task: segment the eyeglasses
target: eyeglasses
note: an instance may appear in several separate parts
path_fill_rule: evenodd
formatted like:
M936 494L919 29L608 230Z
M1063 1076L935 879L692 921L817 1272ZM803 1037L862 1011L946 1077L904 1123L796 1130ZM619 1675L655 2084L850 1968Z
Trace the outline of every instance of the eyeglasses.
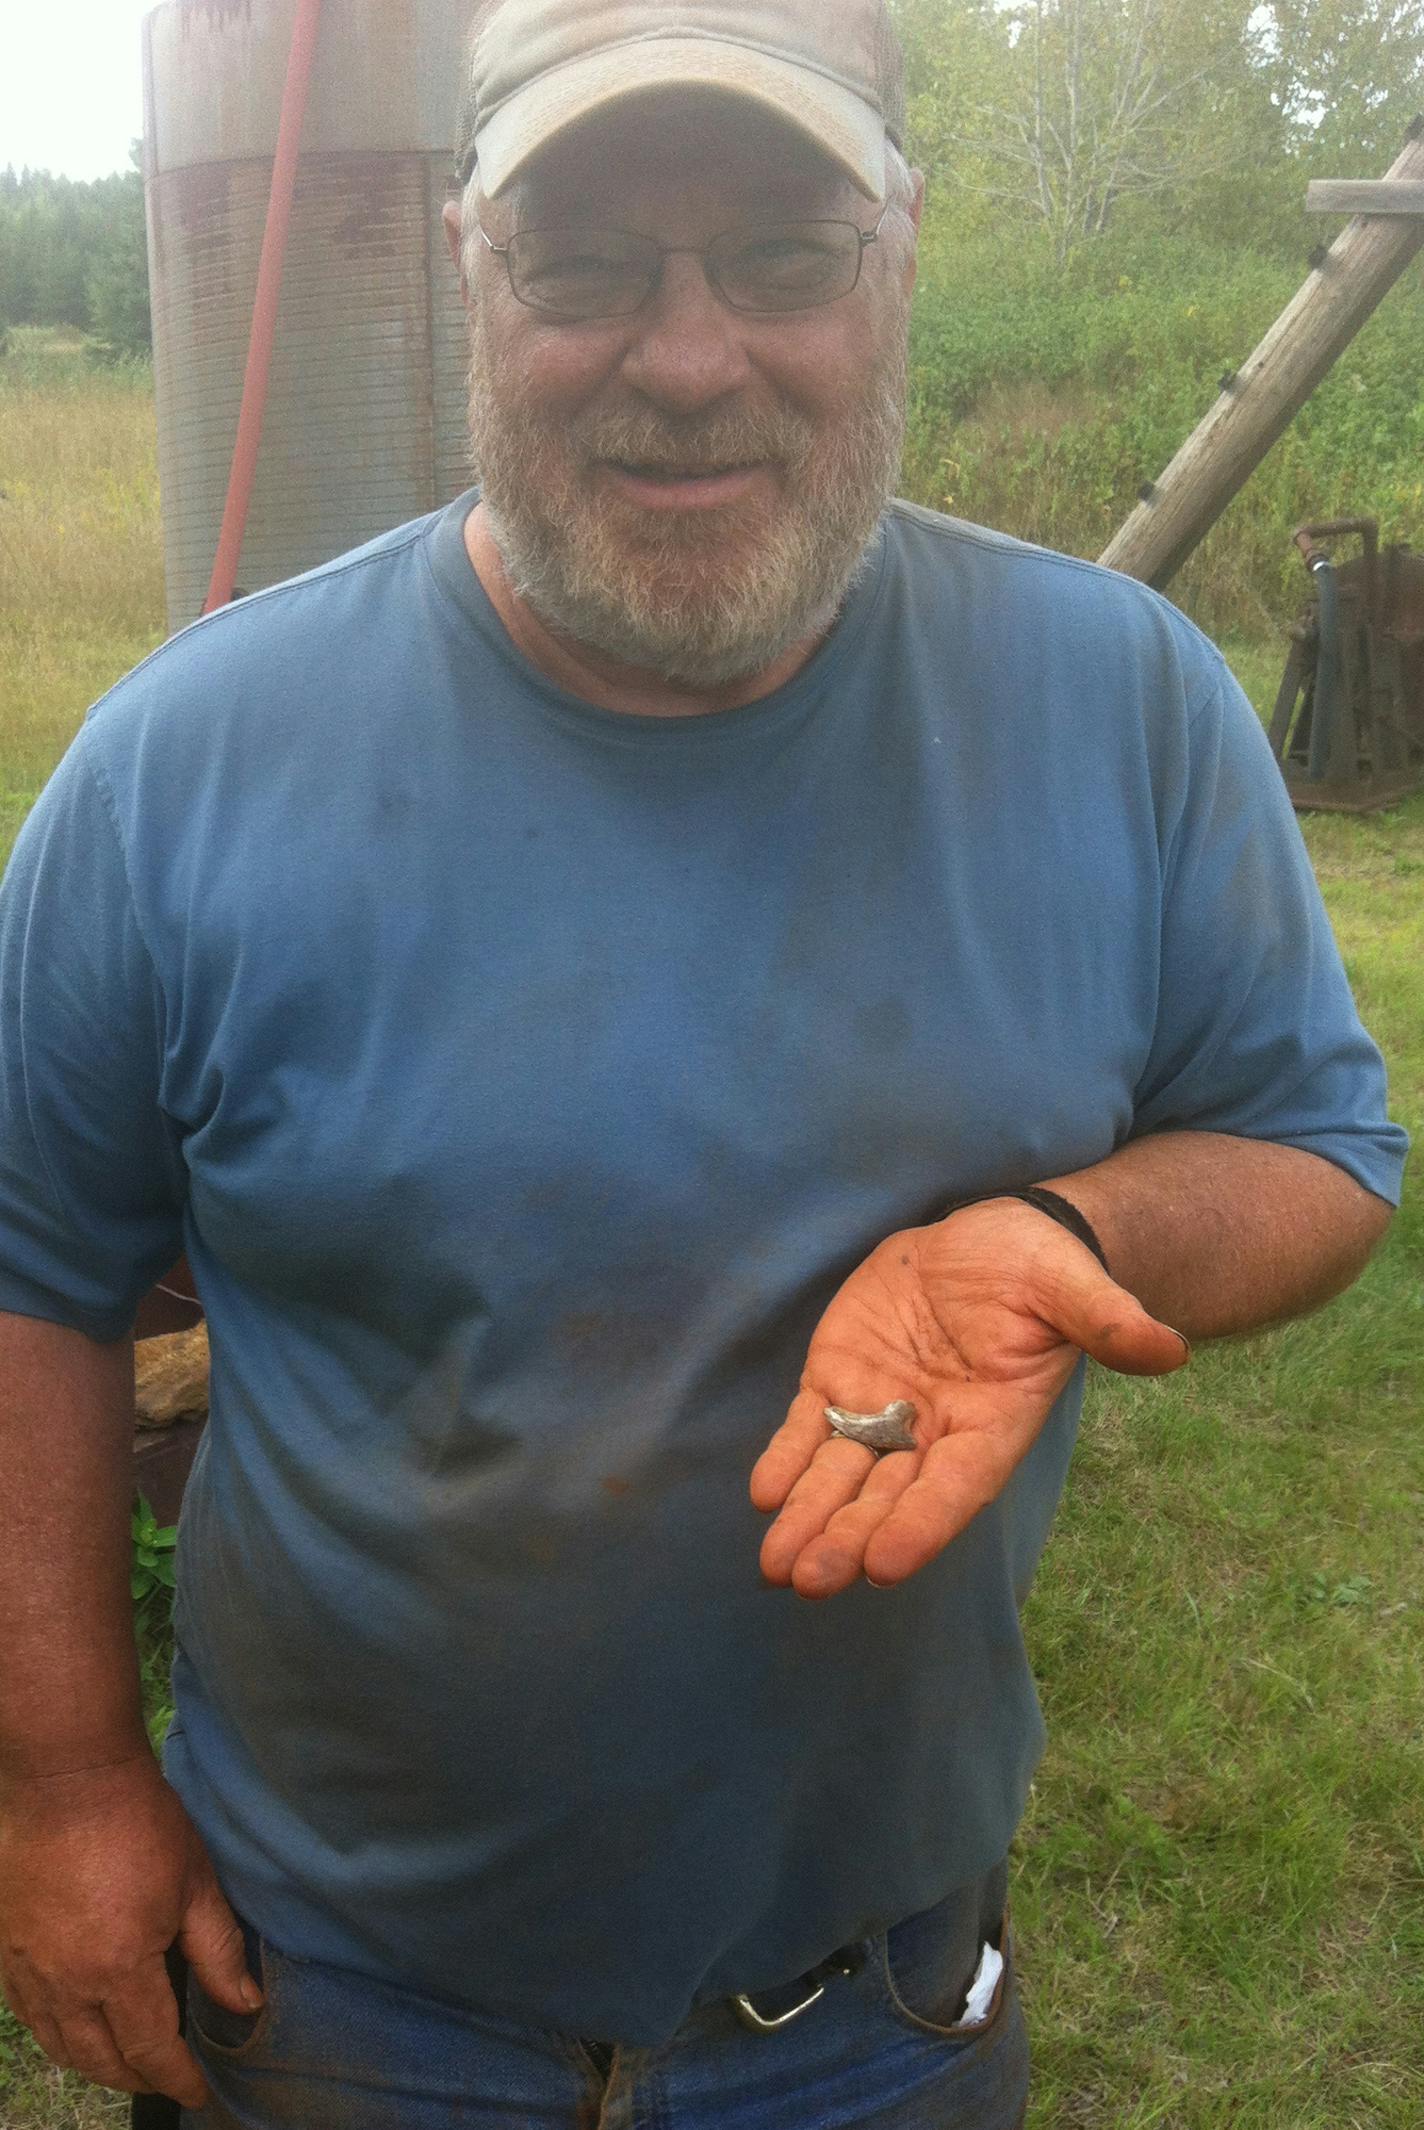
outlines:
M665 258L682 254L700 259L710 286L732 310L755 314L791 313L828 304L850 294L859 282L865 252L878 238L889 207L869 232L846 220L812 220L773 224L721 234L705 248L663 246L650 238L623 231L579 228L521 231L504 244L495 244L481 226L485 246L504 261L516 300L539 313L571 322L634 315L654 293L661 280Z

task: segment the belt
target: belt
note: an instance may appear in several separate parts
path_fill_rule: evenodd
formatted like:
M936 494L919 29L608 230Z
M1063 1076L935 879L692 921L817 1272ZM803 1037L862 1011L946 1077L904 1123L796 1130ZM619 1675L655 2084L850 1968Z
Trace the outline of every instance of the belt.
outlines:
M784 1989L756 1993L762 2002L747 1993L738 1994L730 2000L737 2018L752 2032L769 2035L790 2026L824 1997L829 1980L854 1975L865 1961L863 1947L853 1944L828 1957ZM181 2109L177 2102L162 2094L133 2095L129 2130L180 2130ZM186 1995L187 1963L175 1947L168 1955L167 1964L180 2014L180 2034L186 2029Z
M1007 1860L956 1889L934 1906L889 1928L886 1948L893 1964L905 1961L938 1999L969 1989L985 1946L1000 1944L1008 1890ZM821 2000L831 1979L855 1974L865 1962L867 1940L844 1946L793 1983L725 1999L743 2025L756 2033L774 2033L799 2018Z
M982 1945L998 1937L1007 1891L1007 1861L958 1890L931 1909L891 1929L890 1943L929 1935L942 1966L965 1978L966 1987ZM705 2001L700 2008L704 2016L719 2002L749 2031L762 2035L774 2034L792 2025L822 2000L832 1979L853 1977L867 1958L865 1940L842 1947L789 1984ZM179 2130L179 2105L162 2095L141 2095L133 2098L130 2130ZM185 2028L187 1964L175 1947L168 1956L168 1969L179 2008L181 2033ZM614 2045L584 2039L582 2045L597 2061L613 2058Z
M739 1994L730 2000L737 2018L752 2032L771 2034L788 2027L821 2000L831 1979L854 1975L865 1961L863 1947L852 1944L822 1961L786 1989L760 1992L761 2004L750 1994ZM181 2114L180 2104L165 2095L133 2095L129 2130L179 2130ZM186 2029L186 1995L187 1963L175 1947L168 1955L167 1964L180 2014L180 2034Z
M864 1963L864 1948L859 1944L846 1947L819 1963L784 1991L758 1992L763 2001L761 2005L749 1994L738 1994L731 1999L733 2010L742 2024L752 2031L763 2034L775 2033L792 2024L823 1998L830 1979L853 1976ZM788 1994L793 2001L783 2005L781 1999Z

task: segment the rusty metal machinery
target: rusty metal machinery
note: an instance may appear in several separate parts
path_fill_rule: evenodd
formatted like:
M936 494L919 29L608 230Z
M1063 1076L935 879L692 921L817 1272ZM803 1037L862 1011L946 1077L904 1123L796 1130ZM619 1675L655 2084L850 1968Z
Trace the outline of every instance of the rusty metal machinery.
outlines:
M1342 519L1300 526L1293 537L1314 585L1313 601L1291 632L1291 646L1270 729L1271 745L1297 809L1363 812L1391 805L1424 785L1424 559L1403 543L1380 552L1376 520ZM1319 542L1358 536L1360 554L1339 564Z

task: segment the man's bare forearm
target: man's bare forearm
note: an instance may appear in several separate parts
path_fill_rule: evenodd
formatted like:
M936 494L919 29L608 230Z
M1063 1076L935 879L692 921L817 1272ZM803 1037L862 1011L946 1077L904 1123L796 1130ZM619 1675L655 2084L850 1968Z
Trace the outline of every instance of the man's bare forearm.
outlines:
M1081 1209L1102 1241L1113 1276L1154 1315L1197 1340L1241 1333L1308 1312L1342 1291L1360 1274L1388 1225L1392 1209L1332 1162L1291 1147L1212 1133L1180 1132L1134 1141L1100 1164L1042 1182Z
M129 1589L133 1352L128 1340L102 1346L71 1330L35 1319L0 1313L0 1496L7 1504L6 1538L0 1560L0 1803L10 1783L104 1766L146 1752Z

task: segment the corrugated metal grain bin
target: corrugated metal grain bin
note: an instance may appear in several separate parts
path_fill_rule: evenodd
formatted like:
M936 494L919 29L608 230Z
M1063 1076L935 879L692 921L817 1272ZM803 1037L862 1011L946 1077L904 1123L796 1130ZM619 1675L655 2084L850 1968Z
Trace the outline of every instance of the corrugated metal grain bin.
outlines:
M466 485L464 320L441 229L471 0L324 0L295 193L263 440L237 581L247 591L278 581L447 500ZM144 19L145 164L169 623L176 628L200 612L214 561L238 412L296 0L168 0Z

